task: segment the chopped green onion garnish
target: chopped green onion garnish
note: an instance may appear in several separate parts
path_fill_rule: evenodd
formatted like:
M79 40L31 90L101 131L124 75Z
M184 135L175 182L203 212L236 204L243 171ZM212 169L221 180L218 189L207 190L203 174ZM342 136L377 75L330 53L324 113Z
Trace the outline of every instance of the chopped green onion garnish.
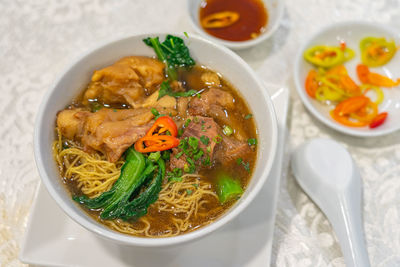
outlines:
M188 140L188 144L194 149L192 150L197 150L199 143L198 145L199 140L196 138L192 136L190 136Z
M222 137L220 135L216 135L218 136L213 137L212 141L213 141L218 144L219 143L222 141Z
M184 166L184 172L188 173L190 170L188 163L185 163Z
M151 111L152 114L156 117L160 115L160 113L154 108L152 108Z
M182 181L182 177L173 176L168 179L170 182L181 182Z
M227 136L229 136L233 134L233 130L230 126L226 125L223 129L223 133Z
M245 163L246 162L242 162L243 167L244 167L247 172L250 172L250 166L249 162Z
M248 138L248 143L250 146L253 145L257 145L257 143L258 143L256 138L250 138L249 140Z
M208 145L209 143L209 138L203 135L200 137L200 141L205 145Z
M184 125L185 127L189 127L188 126L191 121L191 119L187 119Z
M199 150L194 156L193 158L195 159L193 160L197 160L201 158L204 153L203 150Z
M183 154L183 151L180 152L175 155L175 158L179 159Z
M160 151L156 151L158 152L153 152L149 154L148 159L152 161L152 162L156 162L161 156L161 155Z
M248 114L243 118L247 120L251 118L252 118L253 115L252 114Z
M161 157L165 160L169 160L170 158L170 154L171 152L167 150L165 151L163 151Z
M204 159L203 158L202 164L205 166L207 166L211 165L210 157L208 156Z

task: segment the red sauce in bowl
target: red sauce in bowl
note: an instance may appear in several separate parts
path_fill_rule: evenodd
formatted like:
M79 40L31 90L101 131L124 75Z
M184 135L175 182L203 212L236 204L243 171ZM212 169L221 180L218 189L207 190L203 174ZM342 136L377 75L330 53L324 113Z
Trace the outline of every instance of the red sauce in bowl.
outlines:
M268 16L266 8L261 0L204 0L200 6L199 14L200 22L204 20L207 16L220 12L229 11L237 12L240 16L236 22L229 26L217 28L205 28L202 24L204 30L211 35L221 39L232 41L244 41L256 38L258 36L264 31L267 24Z

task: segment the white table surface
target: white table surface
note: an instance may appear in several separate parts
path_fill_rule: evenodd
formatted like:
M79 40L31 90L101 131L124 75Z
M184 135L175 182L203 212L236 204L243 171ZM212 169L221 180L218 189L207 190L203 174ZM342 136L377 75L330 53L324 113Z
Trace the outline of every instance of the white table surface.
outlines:
M99 43L119 36L151 31L192 32L186 12L184 0L121 0L117 1L83 0L44 0L30 1L4 0L0 3L0 166L0 266L22 266L18 259L19 248L26 226L27 218L39 180L33 158L32 141L34 118L43 94L63 68L76 56ZM400 30L400 0L286 0L286 9L282 23L271 39L253 48L239 53L267 83L287 85L292 88L292 99L289 122L290 130L290 145L292 149L308 139L321 136L336 139L347 147L361 169L364 185L364 223L368 248L372 266L400 266L400 132L374 139L362 139L344 136L329 129L314 119L304 108L294 90L292 79L293 59L299 47L310 35L321 27L337 21L361 19L388 24ZM282 177L272 255L272 266L345 266L337 240L327 219L299 187L292 176Z

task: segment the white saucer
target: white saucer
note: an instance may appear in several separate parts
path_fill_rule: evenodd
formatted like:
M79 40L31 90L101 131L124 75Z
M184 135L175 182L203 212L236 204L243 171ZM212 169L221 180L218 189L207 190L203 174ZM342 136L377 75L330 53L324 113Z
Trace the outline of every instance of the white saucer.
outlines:
M66 216L49 195L44 187L40 186L30 217L27 230L20 254L20 260L25 263L43 266L111 266L115 267L124 266L161 266L165 267L174 266L267 266L270 261L271 250L279 186L286 133L286 122L289 92L287 88L266 85L272 97L278 118L279 130L279 148L271 174L260 193L242 214L224 227L201 239L190 243L166 248L141 248L118 245L98 237L86 230Z
M306 77L308 73L313 67L303 59L303 52L308 48L315 45L327 45L338 46L341 40L345 41L347 46L355 51L355 57L344 64L349 74L357 84L361 84L356 75L356 66L361 63L359 44L362 39L366 37L384 37L388 40L394 40L397 47L400 43L400 34L389 27L374 23L357 21L359 22L344 22L334 24L320 30L307 41L298 52L295 63L294 70L294 77L297 91L307 109L318 119L323 123L332 128L343 133L355 136L366 137L380 136L394 132L400 128L400 91L400 86L389 89L383 88L385 99L379 106L379 112L388 112L388 116L384 124L376 128L372 129L368 127L355 128L342 125L333 120L330 115L328 107L309 97L306 92L304 86ZM400 50L396 54L386 65L379 67L371 68L371 72L376 72L394 79L400 78Z

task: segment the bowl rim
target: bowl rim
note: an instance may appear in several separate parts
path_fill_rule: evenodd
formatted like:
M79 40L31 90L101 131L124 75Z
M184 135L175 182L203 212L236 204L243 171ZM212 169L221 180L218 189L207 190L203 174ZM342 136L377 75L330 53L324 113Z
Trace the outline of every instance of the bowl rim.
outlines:
M205 38L222 45L232 49L238 50L245 49L258 44L264 41L272 36L279 27L284 13L284 0L276 0L278 4L277 5L277 9L278 13L274 23L271 28L267 31L262 32L257 38L249 40L243 41L231 41L218 38L206 32L203 28L199 26L195 19L191 14L191 11L189 2L194 0L190 0L186 2L187 6L187 11L189 18L189 20L192 26L196 31L200 35ZM265 7L267 10L268 11L267 7ZM260 0L263 1L265 0ZM269 20L269 15L268 18Z
M110 45L131 38L142 38L150 36L162 36L170 34L183 38L185 35L178 33L153 32L141 33L111 39L87 50L73 60L63 69L50 87L46 92L41 103L35 119L34 138L34 155L37 168L42 181L51 196L62 210L73 220L88 230L102 237L115 242L126 245L145 247L161 247L179 244L191 241L204 236L218 229L233 219L249 205L260 191L268 177L271 171L277 148L278 129L276 115L271 98L261 80L245 61L232 51L227 48L191 33L190 37L200 42L205 42L236 60L240 64L245 68L258 85L265 100L267 112L269 112L271 117L271 136L269 137L271 141L271 146L267 163L262 165L261 176L254 186L253 190L239 203L228 211L221 217L211 223L191 232L185 234L172 237L160 238L150 238L130 236L110 229L94 220L90 220L82 216L71 207L71 203L68 203L59 196L47 172L46 163L44 163L41 154L47 152L42 149L43 145L40 139L44 123L44 113L49 101L56 90L57 86L66 74L70 70L82 60L102 47ZM257 161L258 166L263 163Z
M366 131L360 131L355 128L352 128L341 125L327 118L317 110L311 102L309 96L305 92L304 81L301 81L300 75L300 71L303 60L303 52L309 47L311 42L312 42L322 34L337 28L349 27L349 29L355 26L375 28L387 33L394 37L399 38L399 34L390 26L372 22L359 20L349 20L336 23L330 24L321 28L314 33L302 44L295 57L295 63L293 68L295 87L303 103L310 113L325 125L339 132L356 137L376 137L386 135L396 131L400 129L400 123L395 127L383 130L377 129Z

